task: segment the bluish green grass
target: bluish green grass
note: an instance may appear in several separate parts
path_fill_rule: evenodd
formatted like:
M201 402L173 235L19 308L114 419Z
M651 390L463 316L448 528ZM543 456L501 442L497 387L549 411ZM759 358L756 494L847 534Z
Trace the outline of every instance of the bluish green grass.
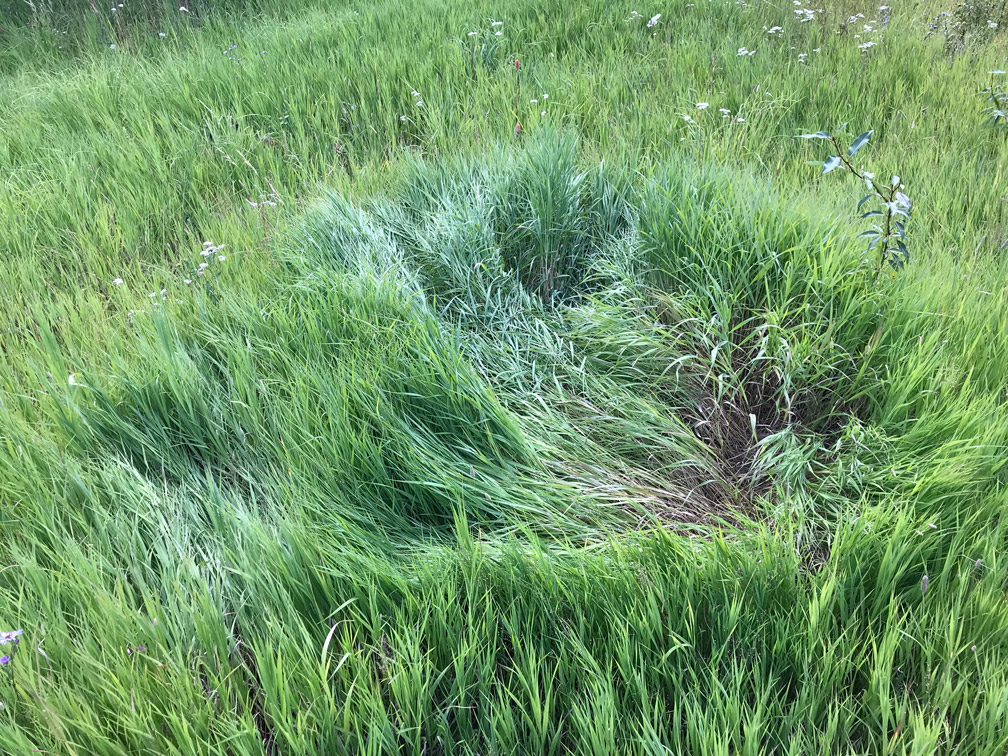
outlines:
M883 32L874 7L828 8L801 24L792 6L701 2L652 9L593 4L268 6L27 9L2 28L0 125L3 365L0 369L0 629L24 629L0 674L0 751L82 754L551 753L1002 754L1008 746L1008 616L1004 596L1008 312L1000 167L1008 150L1003 134L986 128L979 90L1003 63L1000 37L949 61L939 39L923 40L933 8L897 5ZM858 157L883 177L899 172L914 203L909 267L879 274L857 238L856 181L817 174L818 146L791 137L844 121L875 135Z

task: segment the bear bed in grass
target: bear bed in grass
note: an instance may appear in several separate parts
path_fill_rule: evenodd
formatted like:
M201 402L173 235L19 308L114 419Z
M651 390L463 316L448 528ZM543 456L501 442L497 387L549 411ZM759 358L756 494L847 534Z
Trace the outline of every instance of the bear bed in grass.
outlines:
M808 492L821 484L830 446L858 407L867 373L854 359L877 329L867 273L825 223L814 221L769 194L740 188L731 176L686 174L672 168L644 182L626 170L582 166L574 139L548 133L528 149L443 168L417 161L388 196L352 201L331 194L321 198L288 237L277 275L262 291L234 291L211 277L195 295L194 316L178 311L140 333L142 359L103 388L92 388L81 440L103 453L112 448L155 476L194 486L219 485L276 507L293 496L319 502L341 526L424 537L449 533L460 515L481 531L519 527L580 539L653 519L686 524L754 515L775 491Z

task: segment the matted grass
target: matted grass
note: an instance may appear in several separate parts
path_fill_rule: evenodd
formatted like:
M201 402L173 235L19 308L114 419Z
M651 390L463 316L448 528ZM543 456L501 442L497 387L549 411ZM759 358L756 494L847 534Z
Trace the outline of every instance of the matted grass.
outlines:
M686 2L662 8L472 3L447 8L426 4L159 7L28 13L2 29L0 127L3 363L0 367L0 629L24 628L0 677L0 748L3 752L235 754L394 753L1003 753L1008 745L1008 619L1004 591L1008 314L1000 176L1007 140L984 125L979 90L1004 49L999 38L950 64L938 40L923 40L931 8L895 6L883 32L876 8L829 8L802 24L792 6ZM856 182L810 169L817 148L790 137L845 120L876 133L861 157L880 174L900 173L915 204L910 266L898 275L876 275L855 238Z

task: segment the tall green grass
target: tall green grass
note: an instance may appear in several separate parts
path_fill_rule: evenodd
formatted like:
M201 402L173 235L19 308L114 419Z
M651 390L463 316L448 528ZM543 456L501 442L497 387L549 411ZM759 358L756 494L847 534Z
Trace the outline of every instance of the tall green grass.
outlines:
M131 6L118 11L39 7L2 29L0 124L3 365L0 370L0 628L25 628L11 661L0 669L0 751L83 754L548 753L1003 753L1008 743L1008 621L1004 593L1008 322L1000 182L1005 140L983 127L978 88L1003 51L999 40L948 65L938 41L922 42L927 7L896 7L886 31L855 37L847 16L873 8L831 8L800 24L791 6L682 3L667 8L413 3L367 5ZM913 259L902 275L877 277L857 243L845 179L816 184L812 150L792 135L844 120L877 130L865 160L902 175L915 202Z

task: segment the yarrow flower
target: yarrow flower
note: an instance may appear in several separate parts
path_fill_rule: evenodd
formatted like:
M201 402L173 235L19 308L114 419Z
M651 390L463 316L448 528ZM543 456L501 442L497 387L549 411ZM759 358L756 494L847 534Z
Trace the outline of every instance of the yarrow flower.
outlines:
M749 50L745 47L739 47L736 55L740 57L745 56L751 56L755 54L755 50Z
M654 15L648 22L646 27L651 28L657 25L661 17L660 13Z
M709 103L705 102L698 102L695 107L699 110L703 110L709 107Z

